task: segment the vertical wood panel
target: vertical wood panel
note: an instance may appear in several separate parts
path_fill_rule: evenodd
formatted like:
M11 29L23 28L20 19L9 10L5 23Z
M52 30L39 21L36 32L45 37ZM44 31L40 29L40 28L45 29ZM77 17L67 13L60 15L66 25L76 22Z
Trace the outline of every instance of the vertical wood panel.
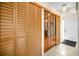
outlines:
M56 44L59 44L60 42L60 17L58 16L56 16Z

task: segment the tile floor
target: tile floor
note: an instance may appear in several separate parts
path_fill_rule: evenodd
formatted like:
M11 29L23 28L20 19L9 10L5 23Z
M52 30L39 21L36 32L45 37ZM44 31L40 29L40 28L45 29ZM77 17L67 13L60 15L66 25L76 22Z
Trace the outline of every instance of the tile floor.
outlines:
M44 52L44 56L78 56L79 54L78 48L79 50L78 46L79 48L79 43L77 43L75 48L67 45L65 45L61 43L62 44L60 44L56 46L55 46L49 50L45 53Z

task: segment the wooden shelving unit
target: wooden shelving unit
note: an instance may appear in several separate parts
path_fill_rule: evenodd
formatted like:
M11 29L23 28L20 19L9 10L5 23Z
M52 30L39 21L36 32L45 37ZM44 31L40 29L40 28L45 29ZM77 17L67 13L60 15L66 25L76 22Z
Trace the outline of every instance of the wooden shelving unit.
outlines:
M45 9L44 12L44 52L48 51L49 49L60 42L60 19L58 15L56 15L49 11Z

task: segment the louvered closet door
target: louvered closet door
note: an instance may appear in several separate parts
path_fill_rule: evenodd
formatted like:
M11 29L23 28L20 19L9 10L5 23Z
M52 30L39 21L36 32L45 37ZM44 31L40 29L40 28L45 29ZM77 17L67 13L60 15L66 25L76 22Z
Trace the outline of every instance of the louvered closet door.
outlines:
M34 33L35 37L34 35L35 44L34 42L35 46L34 44L35 48L35 55L41 55L42 50L40 49L42 49L41 46L42 45L41 40L41 8L37 6L35 6L35 25L34 30L35 32Z
M35 40L34 39L34 29L35 25L34 27L35 23L34 25L35 21L35 9L34 5L33 5L29 3L28 4L28 9L29 7L28 16L29 14L28 23L28 30L29 28L28 33L28 55L30 56L35 55L35 51L34 44Z
M8 2L4 3L6 2L2 3L1 1L0 6L0 55L15 55L15 29L13 28L15 28L14 24L15 20L14 15L14 3Z
M32 56L37 55L41 55L41 9L30 3L28 3L28 7L29 5L28 9L29 11L28 12L29 16L28 21L28 55L32 55L30 56L34 55Z
M16 55L26 55L26 41L27 35L26 37L27 32L26 34L27 29L26 31L26 26L27 22L25 21L27 21L26 17L27 19L26 14L26 3L22 2L18 2L17 4L16 2Z

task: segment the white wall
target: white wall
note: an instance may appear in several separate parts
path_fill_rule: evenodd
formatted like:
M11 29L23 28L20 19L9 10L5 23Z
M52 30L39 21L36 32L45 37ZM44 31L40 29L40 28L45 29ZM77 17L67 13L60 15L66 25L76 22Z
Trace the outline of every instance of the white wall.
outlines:
M64 20L61 16L60 18L60 42L63 42L64 40Z
M78 18L78 43L79 41L79 1L78 4L78 12L77 10L78 14L77 12Z
M70 10L67 15L66 13L64 17L63 15L64 25L64 39L65 39L78 42L78 21L77 14L75 10Z

